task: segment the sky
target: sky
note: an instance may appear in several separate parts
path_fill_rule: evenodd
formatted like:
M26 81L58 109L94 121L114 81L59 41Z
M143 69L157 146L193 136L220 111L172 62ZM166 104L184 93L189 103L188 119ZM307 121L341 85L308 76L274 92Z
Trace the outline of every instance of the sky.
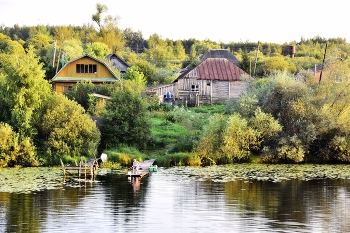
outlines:
M111 0L59 0L55 1L49 0L0 0L0 25L11 27L17 24L21 26L46 25L56 26L69 25L81 26L89 23L93 25L92 16L96 11L96 3L105 4L108 8L106 15L118 16L120 18L118 26L121 29L130 28L134 31L140 31L144 39L148 39L150 35L156 33L164 39L180 40L191 39L204 40L208 39L212 41L228 43L233 42L262 42L282 44L301 40L301 38L309 39L318 36L325 38L344 38L350 43L349 17L349 9L345 0L334 0L330 1L320 0L216 0L209 1L205 0L129 0L125 1Z

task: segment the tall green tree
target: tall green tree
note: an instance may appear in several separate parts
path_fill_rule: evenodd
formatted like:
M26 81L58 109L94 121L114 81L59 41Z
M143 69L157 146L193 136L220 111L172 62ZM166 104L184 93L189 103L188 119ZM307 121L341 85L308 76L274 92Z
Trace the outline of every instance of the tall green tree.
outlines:
M158 67L165 67L168 60L174 57L173 56L172 50L170 53L169 47L167 43L162 37L157 34L154 34L149 37L148 44L148 49L146 49L145 54L146 52L148 58Z
M29 46L33 47L36 54L39 58L44 57L49 47L53 42L53 39L48 30L47 27L43 26L39 26L32 28L29 38L26 41L25 47L31 47Z
M101 60L104 60L106 57L111 51L106 44L105 44L101 42L92 42L94 43L89 43L85 45L84 53L87 54L92 55L90 56L96 57Z
M24 53L24 49L23 46L16 41L11 40L11 38L1 33L0 34L0 55L1 53L10 54L22 54Z
M126 42L126 46L130 48L131 50L136 52L137 53L143 52L145 44L146 43L144 39L141 31L139 31L135 32L131 30L133 29L127 28L123 31L125 42Z
M71 40L67 40L63 41L61 48L61 59L60 57L61 61L63 57L64 62L66 63L70 60L78 57L83 55L83 49L81 41L76 39L69 39Z
M141 96L140 92L135 92L135 84L129 81L122 81L115 84L115 91L112 95L112 100L108 101L106 105L106 111L102 118L103 124L101 128L102 144L104 148L115 148L122 144L136 147L140 149L145 149L150 139L151 132L150 131L150 123L145 100Z
M31 137L37 134L36 129L34 126L39 120L42 110L51 94L51 85L44 78L45 75L39 60L35 57L33 49L29 48L25 54L20 54L12 55L4 54L0 55L0 59L2 64L2 68L0 71L0 105L1 111L0 120L10 124L14 129L15 131L19 132L21 137Z
M118 28L118 23L120 19L121 18L117 16L107 15L103 19L102 14L107 12L109 8L105 5L98 3L97 2L96 7L97 12L96 13L92 15L92 20L98 25L99 33L99 37L98 41L107 44L110 49L114 52L121 52L125 45L124 34L123 36L123 31Z

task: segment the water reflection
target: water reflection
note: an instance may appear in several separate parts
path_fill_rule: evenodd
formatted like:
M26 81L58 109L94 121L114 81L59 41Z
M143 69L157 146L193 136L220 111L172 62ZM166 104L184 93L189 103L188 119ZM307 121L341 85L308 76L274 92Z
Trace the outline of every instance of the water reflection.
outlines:
M136 177L131 177L127 178L129 179L133 187L133 190L136 195L140 189L140 179L142 178Z
M106 232L152 232L156 231L177 232L350 232L349 222L350 186L350 180L342 179L327 179L303 181L297 179L275 183L267 181L236 180L228 182L215 182L211 180L202 180L190 175L177 174L169 169L158 169L157 173L143 179L136 178L128 179L123 172L116 173L112 172L102 173L93 180L66 180L63 188L26 193L16 193L0 192L0 232L89 232L93 231Z

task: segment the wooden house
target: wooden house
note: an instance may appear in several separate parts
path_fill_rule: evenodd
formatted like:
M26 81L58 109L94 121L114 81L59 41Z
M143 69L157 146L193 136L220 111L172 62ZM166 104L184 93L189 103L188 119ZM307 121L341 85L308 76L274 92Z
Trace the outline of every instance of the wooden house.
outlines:
M122 76L126 73L127 68L128 68L131 66L127 63L115 53L109 53L106 58L111 62L114 67L120 71Z
M74 85L79 82L91 82L96 85L99 85L103 83L111 83L115 82L119 79L113 72L104 62L97 59L87 54L70 61L70 62L62 67L60 71L52 78L53 86L54 90L58 93L63 93L67 91Z
M171 93L171 98L174 100L186 105L189 104L197 106L203 104L222 103L231 98L238 98L243 91L247 88L248 84L247 80L251 78L248 74L237 66L238 61L229 50L210 50L201 57L201 62L193 68L181 73L175 81L171 84L148 88L147 91L159 96L161 103L168 99L167 93Z

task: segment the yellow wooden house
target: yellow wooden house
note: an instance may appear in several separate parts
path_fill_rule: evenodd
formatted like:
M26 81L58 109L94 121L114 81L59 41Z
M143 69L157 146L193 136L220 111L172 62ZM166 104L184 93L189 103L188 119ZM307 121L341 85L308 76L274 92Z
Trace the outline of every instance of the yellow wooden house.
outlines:
M99 85L103 83L111 83L115 82L119 79L113 72L104 62L89 55L86 54L71 61L63 66L59 72L52 78L53 85L53 89L58 93L63 93L68 91L74 85L79 82L90 82L96 85Z

